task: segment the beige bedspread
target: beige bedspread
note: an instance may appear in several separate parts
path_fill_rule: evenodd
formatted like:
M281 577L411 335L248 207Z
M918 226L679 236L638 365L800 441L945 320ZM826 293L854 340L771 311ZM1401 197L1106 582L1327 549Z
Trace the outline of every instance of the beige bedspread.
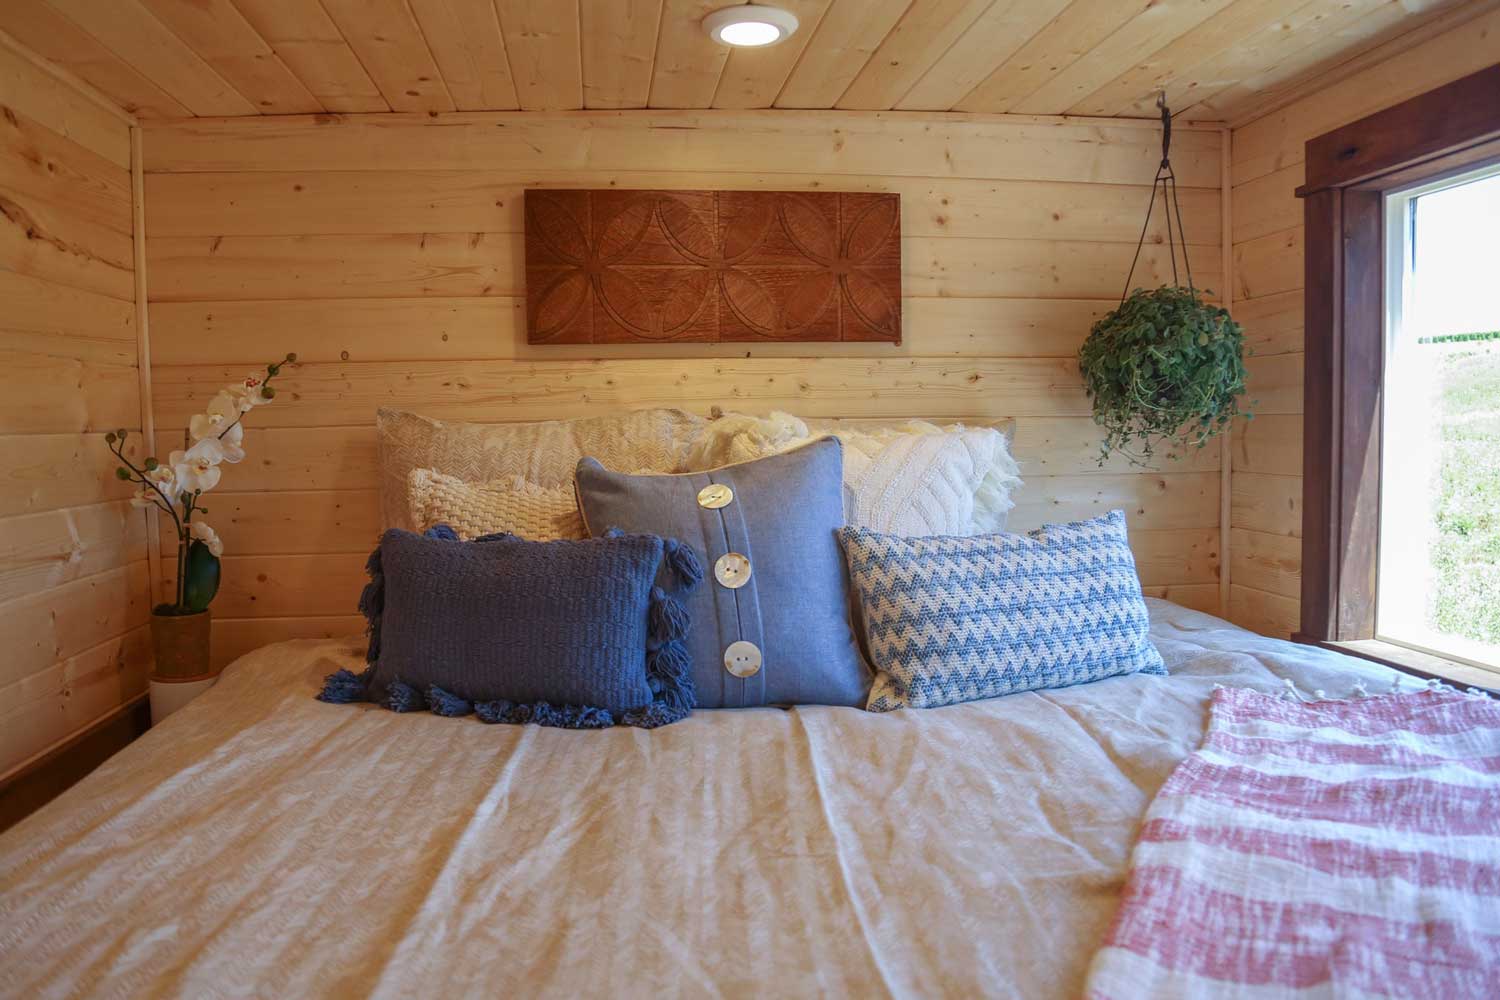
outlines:
M1114 910L1138 820L1170 769L1199 743L1214 682L1274 689L1282 676L1341 695L1358 679L1388 685L1392 674L1367 663L1252 635L1213 618L1153 600L1154 634L1172 676L1115 678L1080 687L886 716L845 709L707 711L661 730L560 731L321 704L312 698L324 673L358 660L357 642L291 642L256 651L229 668L218 685L46 808L0 837L0 994L12 997L618 995L643 996L1075 996Z

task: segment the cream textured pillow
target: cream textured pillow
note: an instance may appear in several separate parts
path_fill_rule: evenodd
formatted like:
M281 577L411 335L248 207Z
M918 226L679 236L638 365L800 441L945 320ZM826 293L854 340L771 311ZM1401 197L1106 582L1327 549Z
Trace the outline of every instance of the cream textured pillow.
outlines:
M1022 485L1004 435L994 428L941 427L918 420L886 425L807 422L777 411L766 417L729 413L710 423L694 442L685 459L687 470L700 470L746 461L794 448L815 437L832 435L844 443L844 504L847 524L890 534L907 536L975 534L1003 530L1007 511L1014 505L1009 495Z
M707 422L705 418L674 409L649 409L576 420L504 424L481 424L441 421L402 411L382 409L377 413L377 428L382 526L413 529L406 497L408 476L413 468L425 468L472 483L507 481L516 476L542 487L570 486L578 460L586 455L596 457L610 467L629 471L678 472L689 443Z
M408 478L409 516L417 531L425 531L437 524L447 524L464 540L505 531L531 541L588 538L572 486L542 487L514 477L506 482L471 483L427 469L413 469Z

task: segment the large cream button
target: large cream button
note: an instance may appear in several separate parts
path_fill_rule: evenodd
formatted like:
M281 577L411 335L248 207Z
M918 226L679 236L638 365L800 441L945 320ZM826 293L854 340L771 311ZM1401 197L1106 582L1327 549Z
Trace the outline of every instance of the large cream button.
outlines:
M743 586L750 580L752 569L749 558L737 552L730 552L722 556L715 562L714 571L716 579L720 585L730 589L737 589Z
M740 640L729 645L724 651L724 662L727 671L737 677L744 678L756 675L762 666L762 653L756 645L748 641Z
M706 509L721 509L731 503L734 497L733 492L728 486L721 484L710 484L699 491L697 498L699 505Z

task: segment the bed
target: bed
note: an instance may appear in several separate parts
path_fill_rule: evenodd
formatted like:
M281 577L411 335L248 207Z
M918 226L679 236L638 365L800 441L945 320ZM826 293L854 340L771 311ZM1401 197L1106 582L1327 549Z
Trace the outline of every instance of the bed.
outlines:
M361 640L283 642L240 658L211 690L0 839L0 992L7 996L215 996L626 995L1076 996L1117 906L1138 824L1160 785L1201 740L1215 683L1278 691L1285 679L1341 697L1357 684L1389 688L1397 675L1369 662L1260 636L1164 601L1151 600L1152 635L1171 672L883 716L841 707L705 711L660 730L569 731L321 704L313 698L325 673L361 661Z

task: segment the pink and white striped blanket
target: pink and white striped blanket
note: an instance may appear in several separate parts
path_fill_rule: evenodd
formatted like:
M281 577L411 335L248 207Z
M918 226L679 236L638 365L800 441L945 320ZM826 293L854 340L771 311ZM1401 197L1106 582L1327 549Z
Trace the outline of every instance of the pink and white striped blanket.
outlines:
M1090 970L1087 993L1091 998L1178 997L1500 997L1500 702L1447 689L1305 703L1242 689L1218 688L1205 742L1174 771L1146 813L1119 913Z

